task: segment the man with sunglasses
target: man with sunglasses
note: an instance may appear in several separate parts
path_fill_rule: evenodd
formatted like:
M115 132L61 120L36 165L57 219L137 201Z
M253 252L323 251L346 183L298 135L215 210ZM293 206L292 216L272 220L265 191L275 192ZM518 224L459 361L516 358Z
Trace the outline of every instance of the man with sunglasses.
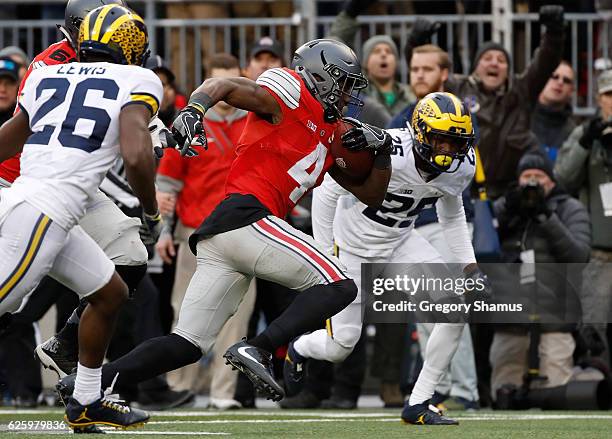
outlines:
M437 204L437 213L450 249L463 268L466 277L479 280L488 286L488 282L477 266L466 221L461 194L470 183L475 171L475 160L473 148L474 134L471 116L465 105L450 93L436 92L425 96L416 106L412 120L407 128L387 130L393 140L392 164L394 169L384 203L378 208L367 207L328 177L313 193L313 229L315 238L329 249L333 248L350 275L361 287L362 264L398 262L411 264L442 263L443 259L437 250L414 229L414 221L422 210ZM362 319L362 297L358 296L351 305L329 319L325 329L300 336L289 345L284 371L287 393L296 393L300 390L306 360L310 358L335 362L341 362L350 354L361 335ZM436 425L453 425L458 423L444 416L428 402L447 368L460 340L464 327L463 323L435 324L428 343L423 368L410 399L405 405L402 418L406 423ZM350 144L350 138L345 138L345 143Z
M570 134L576 125L572 113L571 99L575 88L574 84L575 76L573 69L567 61L562 61L552 75L539 95L538 101L532 114L531 124L532 130L540 142L540 148L546 152L551 161L555 161L560 147Z

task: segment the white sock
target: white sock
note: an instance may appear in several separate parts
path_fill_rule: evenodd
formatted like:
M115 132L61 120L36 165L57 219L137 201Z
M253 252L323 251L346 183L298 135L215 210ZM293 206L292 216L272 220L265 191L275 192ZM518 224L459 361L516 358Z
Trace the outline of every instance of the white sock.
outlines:
M95 368L90 368L83 366L79 361L77 368L77 374L75 384L75 388L73 394L73 398L83 405L88 405L101 398L101 383L102 369L101 367Z
M424 361L423 366L409 399L409 405L421 404L431 398L444 373L448 370L451 360L457 348L464 326L463 324L436 324L432 331L425 350Z

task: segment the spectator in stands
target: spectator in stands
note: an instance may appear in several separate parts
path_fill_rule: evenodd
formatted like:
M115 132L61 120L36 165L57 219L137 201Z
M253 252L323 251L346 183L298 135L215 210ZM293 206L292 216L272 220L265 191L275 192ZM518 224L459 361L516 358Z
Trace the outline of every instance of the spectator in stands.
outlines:
M225 179L235 156L235 150L246 121L247 112L230 106L224 102L220 102L207 112L204 121L209 148L198 156L189 158L183 157L175 150L167 150L159 165L157 182L159 190L158 198L169 197L176 200L177 222L173 237L171 233L172 216L165 215L167 227L155 247L163 260L169 264L176 255L177 266L172 296L173 308L178 311L188 285L196 266L196 259L189 249L188 238L224 196ZM253 308L254 298L254 290L249 290L235 315L226 323L216 342L213 360L213 380L211 384L211 406L222 409L240 407L239 403L233 399L236 383L237 373L224 366L221 355L229 346L242 337L246 336L248 321ZM227 54L216 54L210 58L208 67L212 77L233 77L240 76L239 62L234 56ZM177 387L192 387L193 374L187 373L186 378L177 383ZM175 239L179 246L178 253L175 249Z
M159 110L158 116L166 126L170 126L175 117L177 110L175 103L176 101L177 94L175 86L175 76L159 55L153 55L147 61L145 67L156 73L162 83L163 89L163 95Z
M234 17L290 17L293 9L292 1L285 0L237 2L227 1L209 1L185 2L181 1L167 2L166 11L167 18L176 19L184 19L203 18L218 19ZM179 81L182 88L188 90L194 89L195 84L194 66L195 58L194 40L195 36L194 27L188 26L184 34L185 40L180 39L181 34L178 28L171 30L171 57L169 61L173 70L181 78L185 77L185 83ZM222 26L212 27L206 26L200 28L200 43L202 60L207 59L213 54L230 49L224 47L224 34ZM247 40L253 40L253 27L245 26L248 33ZM186 53L185 59L181 58L180 53ZM205 72L208 76L210 72Z
M361 48L361 61L370 83L364 93L384 106L389 116L393 117L407 105L416 101L416 97L408 85L399 83L396 78L399 61L399 54L397 46L390 36L384 35L375 35L368 39ZM355 36L359 29L356 17L374 1L368 0L349 0L342 11L337 17L331 28L330 37L337 38L352 47Z
M572 116L571 98L575 88L575 76L571 65L566 61L562 61L549 79L539 96L531 121L532 130L538 139L541 148L546 152L550 159L554 162L561 146L568 137L575 127L575 122Z
M12 117L17 101L17 95L19 83L19 73L20 65L8 57L0 58L0 125L2 124Z
M560 150L555 167L555 172L559 180L571 193L577 193L589 211L592 224L592 244L591 261L585 270L582 296L583 319L586 324L594 324L596 332L585 328L587 343L593 346L602 342L606 343L601 358L610 365L609 351L605 335L606 323L611 321L612 283L612 271L609 267L612 260L612 193L610 189L612 178L612 70L606 70L598 77L598 111L594 117L574 129Z
M244 76L250 79L255 80L265 71L272 68L283 67L285 64L283 57L283 49L280 42L268 36L264 36L255 43L251 49L247 65L246 66L243 71Z
M8 46L0 50L0 58L8 57L20 65L19 76L19 82L24 77L27 71L27 68L30 63L30 59L27 55L23 50L16 46Z
M391 118L407 105L414 102L416 98L409 86L399 83L396 79L397 71L399 63L399 55L397 47L395 43L389 36L383 35L377 35L370 38L363 44L362 51L362 64L365 71L370 82L369 86L364 91L368 96L372 97L384 106Z
M504 326L496 329L490 352L492 370L491 387L494 400L498 390L505 384L521 387L528 368L528 345L539 340L539 375L547 379L532 381L531 387L554 387L566 384L572 375L575 342L571 333L577 326L573 323L567 323L568 311L579 308L578 293L572 290L572 266L567 264L586 263L589 258L591 238L589 216L584 206L565 192L555 180L552 163L540 150L523 156L517 166L518 186L511 187L504 196L495 200L494 209L499 222L499 233L505 262L515 263L538 264L533 271L535 278L535 284L520 278L519 270L514 271L512 267L504 267L502 275L493 278L497 281L496 293L502 303L506 294L515 298L519 293L532 298L537 290L537 311L542 324ZM529 367L537 370L535 366L534 359L529 359Z
M560 63L563 49L564 31L563 7L554 5L541 7L540 14L540 22L546 29L540 46L525 72L517 75L510 75L510 56L504 47L497 43L489 42L482 45L475 56L471 76L451 75L445 85L446 90L455 94L467 102L470 110L477 117L480 130L479 150L486 176L487 193L492 200L501 196L509 183L515 179L515 170L521 156L528 150L538 148L538 141L530 129L531 114L546 83ZM436 32L436 24L422 20L420 26L414 26L405 52L408 60L415 44L420 45L430 42L432 34Z
M431 44L426 44L414 48L411 54L411 58L407 60L409 66L410 78L410 86L414 93L418 101L429 93L439 91L444 91L444 83L448 78L451 65L448 54L439 47ZM404 108L393 118L388 127L391 128L404 128L410 123L413 111L416 105L416 101Z

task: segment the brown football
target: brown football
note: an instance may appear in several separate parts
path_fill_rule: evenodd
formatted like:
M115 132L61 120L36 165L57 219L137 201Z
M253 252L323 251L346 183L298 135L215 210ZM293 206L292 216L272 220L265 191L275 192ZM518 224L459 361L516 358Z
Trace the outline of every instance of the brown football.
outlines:
M369 149L358 151L350 151L343 146L341 136L355 126L351 124L341 120L338 125L334 133L334 138L331 147L331 152L337 167L352 180L359 182L364 181L369 175L373 165L374 155L373 151Z

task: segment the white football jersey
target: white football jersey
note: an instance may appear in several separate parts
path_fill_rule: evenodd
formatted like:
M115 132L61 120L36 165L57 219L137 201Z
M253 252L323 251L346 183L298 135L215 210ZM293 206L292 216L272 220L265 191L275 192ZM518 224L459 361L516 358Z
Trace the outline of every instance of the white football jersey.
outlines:
M416 169L411 132L409 128L386 130L393 138L392 172L384 202L379 209L369 207L343 188L327 174L321 187L315 189L317 200L317 207L327 204L329 206L335 197L337 202L333 224L333 238L339 248L364 257L388 257L398 245L399 240L408 236L418 215L423 209L431 207L442 197L452 197L453 207L457 204L457 199L471 182L475 171L475 156L472 150L454 173L443 173L427 183ZM325 220L317 217L322 213L313 207L313 227L316 231Z
M39 209L59 225L67 229L76 224L83 215L90 196L94 194L109 169L119 155L119 114L123 107L133 104L147 105L153 115L157 112L163 91L161 81L153 71L139 67L100 62L102 63L74 63L50 66L34 70L29 77L19 100L20 109L28 114L32 134L26 142L21 157L21 174L8 192L4 190L2 196L26 201Z

